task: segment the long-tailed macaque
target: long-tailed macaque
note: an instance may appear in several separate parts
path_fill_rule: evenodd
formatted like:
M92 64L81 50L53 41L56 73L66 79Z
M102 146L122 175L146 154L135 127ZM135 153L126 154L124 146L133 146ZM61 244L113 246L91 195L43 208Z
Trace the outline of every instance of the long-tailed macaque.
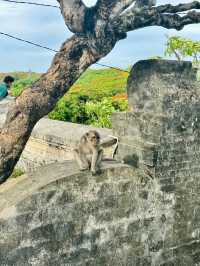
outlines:
M103 155L103 150L100 145L100 136L98 132L94 130L90 130L82 136L79 144L77 149L74 150L74 155L75 159L77 162L81 171L87 170L91 170L92 174L96 174L100 171L100 167Z

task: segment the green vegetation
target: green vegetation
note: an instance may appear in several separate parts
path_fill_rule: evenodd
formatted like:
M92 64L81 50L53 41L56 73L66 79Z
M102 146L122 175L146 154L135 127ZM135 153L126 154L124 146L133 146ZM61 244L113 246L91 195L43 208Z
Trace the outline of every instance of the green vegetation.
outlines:
M128 73L112 69L99 69L101 70L88 69L80 78L57 104L53 111L49 114L49 118L57 120L86 124L90 124L99 127L111 127L110 115L114 112L127 110L128 106L126 91L126 84ZM12 90L12 94L15 96L19 96L24 89L38 79L40 75L35 73L27 74L23 73L14 73L14 75L17 79L14 84Z
M93 125L97 127L111 127L111 122L110 117L113 112L128 110L128 106L126 90L126 84L128 73L112 69L101 69L99 70L89 69L79 79L57 104L54 109L49 115L49 118L57 120ZM171 36L173 37L168 37L165 52L165 56L175 56L179 61L189 57L192 59L195 66L200 67L200 41L195 41L177 36ZM40 74L35 73L15 72L16 73L9 73L14 76L16 80L12 89L12 94L17 97L26 87L30 85L40 77ZM0 74L1 80L5 74ZM151 57L160 59L162 57Z
M28 73L29 72L13 72L9 73L0 73L0 80L1 80L8 74L14 77L15 79L14 86L13 84L12 90L12 94L13 96L17 96L21 94L21 93L26 87L30 85L40 77L40 74L32 72Z
M14 169L14 170L11 176L9 177L12 178L16 178L24 174L24 171L18 168Z
M177 59L179 61L183 60L187 57L192 58L193 62L197 65L200 61L200 41L194 41L190 39L179 37L181 36L170 36L172 37L168 37L166 46L165 55L171 56L174 55Z
M26 78L20 79L15 81L12 91L12 95L15 96L16 96L20 95L25 88L30 85L39 78L36 76L31 76Z
M58 103L54 109L49 115L50 119L55 119L77 123L90 124L99 127L111 127L110 117L113 112L126 110L128 105L126 95L124 95L126 86L126 81L129 74L125 72L121 72L117 70L109 69L93 70L89 69L91 70L86 71L70 90Z
M200 80L200 41L194 41L190 39L185 38L178 36L170 36L172 37L168 37L165 52L165 56L175 56L178 61L181 61L189 58L190 59L192 60L193 66L197 68L198 70L197 75L197 79Z
M40 77L41 74L33 72L10 72L8 73L0 73L0 80L2 80L6 75L10 75L14 77L16 81L17 80L20 80L30 78L28 77L34 78L36 79Z

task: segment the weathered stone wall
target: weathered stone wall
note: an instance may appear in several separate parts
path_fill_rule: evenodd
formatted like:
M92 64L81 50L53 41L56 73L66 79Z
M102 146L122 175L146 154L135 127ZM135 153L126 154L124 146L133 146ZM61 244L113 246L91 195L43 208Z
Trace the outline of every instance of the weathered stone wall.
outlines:
M67 160L72 160L73 158L72 150L76 147L82 135L87 131L92 129L98 131L103 139L107 138L112 134L112 130L108 129L98 128L78 124L59 121L51 120L47 118L43 118L38 122L34 128L30 138L23 152L17 165L17 167L22 169L27 172L28 171L32 171L40 166L49 164L55 162L61 162ZM15 100L9 97L0 102L0 127L2 126L6 116L8 109L9 103ZM107 157L111 158L115 147L114 146L106 148L104 153L106 158Z
M89 172L80 173L73 162L56 163L40 168L35 172L17 179L14 184L10 181L0 187L0 265L8 266L12 265L23 266L35 265L88 266L112 265L125 266L200 266L200 185L199 176L200 170L199 151L200 147L199 143L200 125L199 121L200 89L190 63L179 63L171 61L159 61L152 60L140 62L134 66L134 70L130 76L128 90L131 106L134 102L130 99L135 99L135 112L123 113L118 113L113 116L113 131L119 138L119 146L117 158L127 164L112 161L103 163L102 174L93 177ZM145 69L144 90L140 88ZM187 80L182 74L187 73Z
M139 62L134 68L134 72L130 75L128 91L130 99L130 103L136 111L131 113L127 113L115 114L113 120L113 129L120 141L118 153L118 158L127 163L141 167L145 167L149 174L159 182L161 191L166 192L173 204L171 211L173 222L172 232L168 232L168 240L164 239L164 246L169 248L172 252L171 258L165 265L200 265L200 210L199 206L200 200L199 192L200 184L200 111L200 84L196 80L196 72L189 62L178 63L174 61L154 61L149 61Z
M104 163L103 172L100 176L92 176L88 173L79 173L72 161L64 163L58 163L38 169L31 177L22 177L15 186L9 187L9 182L0 188L0 265L11 265L22 266L35 265L40 266L53 265L70 266L101 265L157 265L171 257L173 252L168 247L172 239L173 223L173 197L161 191L158 181L150 178L141 170L117 163L110 162Z

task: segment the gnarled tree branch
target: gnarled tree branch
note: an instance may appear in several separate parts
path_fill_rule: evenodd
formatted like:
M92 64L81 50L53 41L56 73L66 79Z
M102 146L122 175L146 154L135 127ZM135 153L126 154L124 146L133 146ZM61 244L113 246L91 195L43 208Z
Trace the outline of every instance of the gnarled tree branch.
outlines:
M146 6L147 7L151 7L156 5L157 0L136 0L136 2L135 7L138 8L142 8Z
M163 5L156 7L157 12L162 13L175 13L182 12L194 9L200 9L200 3L199 1L195 1L190 3L185 4L181 4L174 6L170 4Z
M97 9L98 15L101 19L106 19L115 17L120 14L125 10L132 4L137 0L98 0L96 5Z
M83 33L85 30L85 25L86 17L88 13L89 8L86 7L82 1L83 0L58 0L59 4L60 2L61 12L67 26L71 32L76 33Z
M186 15L182 16L175 14L163 14L151 25L160 26L161 26L168 29L175 29L179 31L179 30L183 29L185 25L200 23L200 12L192 11L190 13L189 11Z
M145 7L141 9L132 8L114 20L113 24L115 24L115 30L121 32L127 32L132 31L136 29L143 28L149 26L161 26L168 29L172 29L181 30L185 26L189 24L195 24L200 22L200 12L194 11L190 11L184 16L176 13L178 13L183 11L187 11L191 9L200 9L200 3L196 1L189 4L180 4L176 6L169 5L165 5L156 7L149 8Z

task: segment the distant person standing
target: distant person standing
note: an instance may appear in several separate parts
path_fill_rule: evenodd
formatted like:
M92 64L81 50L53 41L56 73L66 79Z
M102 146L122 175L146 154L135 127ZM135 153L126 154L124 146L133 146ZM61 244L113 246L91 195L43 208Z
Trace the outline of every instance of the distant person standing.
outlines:
M6 97L6 96L10 94L10 89L12 85L13 81L14 83L14 78L11 76L6 76L3 81L3 82L0 83L0 100L1 100Z

